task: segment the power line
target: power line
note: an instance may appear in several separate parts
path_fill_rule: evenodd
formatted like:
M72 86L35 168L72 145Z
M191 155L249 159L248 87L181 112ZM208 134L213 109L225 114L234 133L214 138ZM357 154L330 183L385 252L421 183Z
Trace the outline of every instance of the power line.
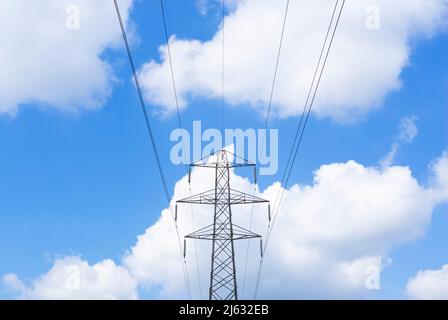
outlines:
M284 14L282 28L280 40L276 59L275 69L270 94L268 108L266 116L265 125L265 129L267 128L270 116L274 90L276 82L277 75L279 63L282 47L284 37L284 33L286 24L290 1L288 0L287 0Z
M266 250L272 231L274 225L276 220L288 181L297 156L298 150L301 143L309 116L314 103L317 92L322 76L329 54L334 38L340 19L345 4L345 0L343 0L342 4L339 10L338 16L334 27L328 47L319 75L316 86L315 86L311 101L308 108L303 126L301 132L300 129L304 113L302 113L301 120L297 129L296 136L298 136L298 132L300 132L298 143L295 147L293 143L291 151L295 149L291 162L289 169L286 166L285 171L287 173L284 187L280 186L281 194L280 199L278 205L275 209L275 211L272 224L268 227L268 231L265 243L263 250L263 254L260 261L257 278L255 293L255 299L258 291L262 268ZM330 23L330 28L334 19L334 14L340 0L337 0L335 6L332 17ZM322 51L318 65L315 73L310 91L312 90L314 81L319 64L322 57ZM328 31L324 42L323 51L326 46L326 44L328 37L329 31ZM304 112L306 109L306 103L305 105ZM290 152L292 155L292 151Z
M327 29L324 41L315 70L313 77L307 96L306 101L303 108L299 123L297 127L291 150L290 150L285 168L281 181L281 185L285 184L286 175L293 155L294 147L296 145L300 130L302 128L302 124L305 117L306 111L311 94L313 90L316 78L322 59L326 46L328 38L330 34L331 29L339 2L338 0L335 3L332 13L331 19ZM276 210L278 201L279 193L278 191L275 199L273 208Z
M178 99L176 84L174 73L174 68L172 58L167 25L165 11L164 7L163 0L160 0L160 5L163 22L164 27L164 31L169 61L171 78L177 113L178 123L179 128L182 128L182 124L179 106ZM200 269L198 259L197 250L197 246L196 241L194 247L195 251L198 283L200 298L202 295L200 276ZM195 230L195 227L193 209L191 205L191 213L192 225ZM191 197L191 186L189 182L189 192ZM184 150L186 150L186 145L184 140ZM186 169L188 175L189 173L188 165Z
M271 87L268 104L265 122L264 128L265 130L265 136L262 141L262 145L261 152L263 152L265 146L266 132L268 125L270 116L273 97L277 76L277 75L284 37L285 28L288 14L290 0L286 1L285 11L283 16L283 20L281 34L277 53L272 84ZM243 285L242 294L244 295L245 290L247 267L248 258L250 246L250 241L249 239L247 246L245 262L244 274L243 279ZM251 208L250 225L249 230L251 230L252 226L254 210L254 204ZM256 173L255 181L259 173L259 168L258 166ZM254 186L253 196L256 190L256 186Z
M311 102L308 109L303 127L301 131L299 139L295 149L294 155L286 177L285 184L285 188L282 188L282 194L275 212L272 225L275 223L275 219L279 210L283 195L286 187L288 183L291 172L295 162L302 139L304 134L311 110L314 104L315 99L317 92L322 76L329 54L334 38L340 19L345 2L345 0L343 0L336 22L335 27L332 34L328 49L326 53L322 68L320 72L319 76L312 98ZM272 233L272 226L271 231Z
M225 68L224 70L225 64L225 12L225 0L222 0L222 51L221 80L221 132L223 135L224 131L224 92Z
M198 251L196 242L194 242L195 257L196 265L197 276L198 282L199 294L199 298L202 299L202 287L201 282L200 269L198 255L197 253ZM196 229L195 224L194 216L193 211L193 206L194 205L190 204L190 209L192 224L192 226L194 230ZM190 198L192 195L191 188L191 184L189 181L189 194Z
M177 113L178 122L179 128L182 128L182 124L180 114L177 92L175 81L173 66L171 53L169 39L166 20L165 12L163 2L163 0L160 0L160 4L163 21L164 27L164 32L165 36L169 62L171 75L173 90L175 101Z
M183 253L180 237L177 225L175 221L170 202L171 198L167 185L163 169L161 163L160 158L156 144L155 139L149 119L140 85L136 72L135 66L130 49L124 26L118 5L116 0L114 0L115 8L119 22L129 61L132 71L138 94L146 125L150 138L156 160L157 166L163 186L165 194L175 227L178 240L179 247L181 260L183 261L183 270L185 282L188 298L191 299L191 292L188 275L188 271L186 267L185 259L182 259Z

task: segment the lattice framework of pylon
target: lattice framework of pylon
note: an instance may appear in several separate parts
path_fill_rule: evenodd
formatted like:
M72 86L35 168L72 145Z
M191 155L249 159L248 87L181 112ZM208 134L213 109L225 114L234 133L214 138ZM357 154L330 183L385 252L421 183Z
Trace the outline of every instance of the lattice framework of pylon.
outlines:
M189 165L189 182L190 184L191 169L195 167L210 168L215 169L215 185L214 189L210 190L182 199L176 201L176 211L175 215L177 220L177 205L183 203L206 205L214 205L214 215L212 224L201 228L185 236L186 239L208 240L212 242L211 264L209 294L209 300L238 300L238 295L235 262L235 254L234 241L245 239L259 238L261 247L261 236L232 222L232 206L239 205L261 203L268 203L268 217L270 220L270 214L269 201L243 192L232 189L230 185L230 169L240 167L254 167L254 177L256 177L256 168L254 164L242 158L238 157L229 151L225 150L221 150L214 154ZM229 158L233 159L229 163Z

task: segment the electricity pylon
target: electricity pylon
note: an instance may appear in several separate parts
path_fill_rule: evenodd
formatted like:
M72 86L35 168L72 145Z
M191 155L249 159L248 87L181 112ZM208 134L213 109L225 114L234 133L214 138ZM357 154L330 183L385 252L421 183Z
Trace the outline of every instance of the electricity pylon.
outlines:
M177 203L184 203L210 205L214 205L214 216L213 223L189 234L185 238L204 240L212 240L211 268L210 277L209 300L238 300L236 276L235 259L234 241L243 239L260 238L260 248L262 247L261 240L261 236L251 231L232 223L232 206L240 204L268 203L268 217L270 220L270 214L269 201L249 194L232 189L230 185L229 173L230 168L250 166L254 168L254 176L256 179L256 169L255 165L241 158L226 150L221 150L213 155L194 163L189 165L189 176L188 181L190 182L192 167L212 168L215 169L215 185L214 189L207 191L176 201L176 221L177 219ZM232 162L227 161L229 155L233 158ZM216 160L212 159L212 156L216 156ZM184 256L185 254L185 243L184 245Z

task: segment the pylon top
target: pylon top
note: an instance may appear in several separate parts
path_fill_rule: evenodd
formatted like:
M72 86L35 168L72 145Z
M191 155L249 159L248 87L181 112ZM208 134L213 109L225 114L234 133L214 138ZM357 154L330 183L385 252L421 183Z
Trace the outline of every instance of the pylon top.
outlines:
M238 167L255 166L255 164L225 149L222 149L197 161L190 164L190 167L207 167L211 168L222 167L227 167L231 168L234 167ZM231 159L231 161L228 160Z

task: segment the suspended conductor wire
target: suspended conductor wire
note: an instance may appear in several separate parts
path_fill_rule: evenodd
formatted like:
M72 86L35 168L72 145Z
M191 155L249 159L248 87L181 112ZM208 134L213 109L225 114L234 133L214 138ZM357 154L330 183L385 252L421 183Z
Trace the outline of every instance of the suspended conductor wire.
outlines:
M306 110L307 104L305 104L304 112L302 113L302 117L298 127L297 128L296 136L298 136L298 142L296 146L293 143L291 154L293 154L290 166L285 168L286 175L284 187L281 187L281 195L277 207L276 207L272 223L268 228L266 240L264 245L262 257L261 257L258 271L255 292L255 299L258 292L261 275L265 254L272 230L275 223L288 181L299 149L310 113L313 106L318 89L322 76L329 54L334 38L340 19L345 4L345 0L343 0L338 15L324 59L312 96L307 112ZM335 8L330 23L329 30L333 23L336 9ZM327 31L323 47L324 50L328 38L329 32ZM300 125L306 111L306 115L302 128ZM315 79L318 68L320 64L320 60L319 62L313 79ZM335 6L337 8L340 0L337 0ZM313 90L313 82L310 90ZM321 56L319 60L322 58L322 51Z
M290 0L287 0L283 17L282 27L280 39L278 48L277 53L275 65L273 79L270 92L264 127L265 131L265 136L262 140L262 146L261 151L263 155L265 145L266 133L270 117L274 91L277 77L277 75L284 37L285 28L289 9ZM247 248L246 252L243 282L242 296L244 296L246 282L247 266L250 247L250 240L248 240ZM251 209L250 221L249 230L252 230L253 217L254 211L254 204L252 204ZM259 168L258 166L255 179L256 181L259 173ZM254 186L253 195L255 195L256 190L256 186Z
M182 124L179 105L175 78L174 73L174 68L169 39L165 11L163 0L160 0L161 13L162 15L164 30L165 37L169 63L170 67L171 80L172 80L173 93L175 100L179 128L182 128ZM197 274L200 299L202 296L202 292L200 276L200 268L198 260L197 247L196 241L194 243L194 248L196 260ZM192 204L191 207L191 214L192 226L195 230L195 225ZM191 186L189 182L189 194L191 198ZM187 174L189 174L189 170L187 165L186 171L187 169ZM185 140L184 142L184 149L186 150Z
M305 117L306 111L315 83L318 72L323 56L331 29L339 2L338 0L335 3L332 13L331 19L326 32L325 38L319 57L312 80L302 112L299 123L297 127L293 142L292 147L289 153L288 158L283 175L281 181L281 185L285 185L286 176L293 155L294 147L296 144L302 127L303 121ZM276 210L280 191L278 191L274 203L273 209Z
M158 169L163 186L165 194L175 227L180 251L180 255L182 262L184 278L187 291L187 295L190 300L191 298L191 291L189 282L188 271L186 267L186 262L183 258L183 251L177 224L174 219L174 214L173 214L170 202L171 198L167 185L163 169L161 163L152 128L150 123L149 118L144 101L143 96L137 75L134 63L130 49L124 26L118 5L116 0L114 0L115 8L119 22L129 61L132 71L138 94L148 133L150 138Z
M178 122L179 128L182 128L182 124L180 114L177 92L174 74L174 71L170 46L168 33L166 19L164 7L163 0L160 0L160 4L163 21L165 38L166 42L169 63L171 75L173 90L175 101L177 113Z
M200 272L200 268L198 256L197 251L198 253L197 245L197 241L194 241L195 259L196 263L197 275L198 282L199 294L200 299L202 299L202 289ZM196 230L194 217L193 210L193 204L190 203L190 207L192 224L193 230ZM190 182L189 184L189 195L191 199L191 197L192 195Z
M223 135L224 133L224 91L225 69L225 0L222 0L222 54L221 59L222 57L221 66L221 131Z

